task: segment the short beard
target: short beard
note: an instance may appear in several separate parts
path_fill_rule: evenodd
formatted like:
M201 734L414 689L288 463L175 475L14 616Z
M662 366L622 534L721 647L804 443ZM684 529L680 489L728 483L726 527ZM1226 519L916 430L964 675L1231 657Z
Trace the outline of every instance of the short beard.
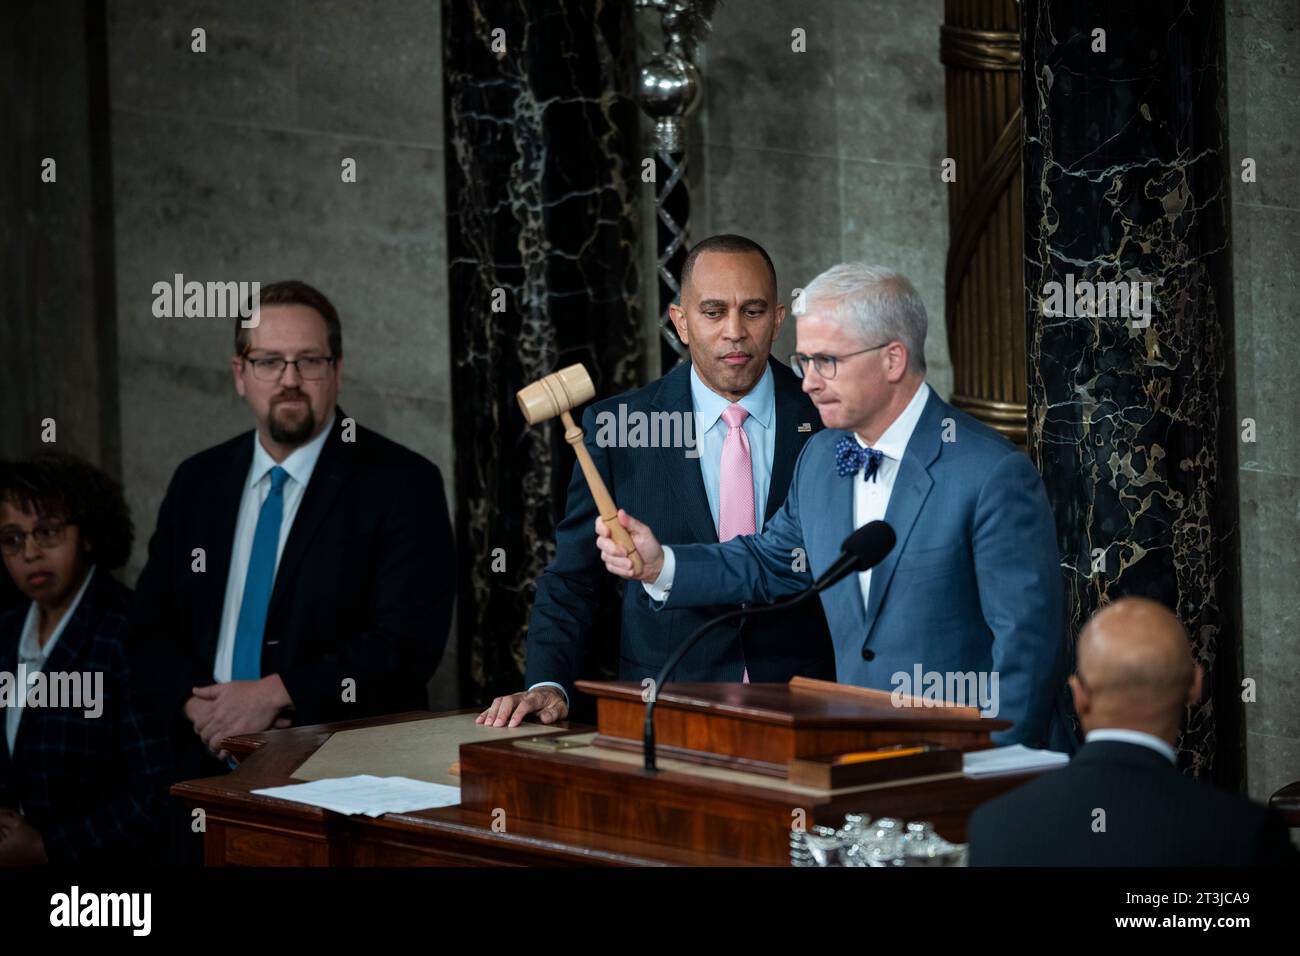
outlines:
M292 425L282 424L276 417L274 406L268 418L268 431L271 438L280 445L295 446L305 443L314 434L317 425L313 410L310 405L306 404L306 414L298 424Z

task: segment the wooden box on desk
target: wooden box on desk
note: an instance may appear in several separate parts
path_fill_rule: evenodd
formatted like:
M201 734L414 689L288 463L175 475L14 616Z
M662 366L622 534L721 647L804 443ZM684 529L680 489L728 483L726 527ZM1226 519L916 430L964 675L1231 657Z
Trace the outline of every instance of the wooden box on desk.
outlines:
M967 817L975 806L1024 781L1024 776L975 779L952 773L831 790L792 784L783 778L791 758L923 741L957 749L990 747L988 732L1010 726L1007 721L983 720L971 709L893 706L888 696L809 681L791 684L669 684L659 693L655 715L659 771L647 773L639 754L645 707L638 683L579 683L579 688L598 697L598 732L544 740L477 743L461 746L462 806L469 810L525 820L724 856L737 862L779 865L788 864L790 829L795 823L839 825L848 811L929 820L945 838L964 842Z
M990 748L990 732L1010 727L1010 722L981 719L977 709L947 705L934 706L912 697L903 697L899 706L890 693L798 677L785 684L678 683L666 685L655 702L656 754L785 778L790 760L917 742L933 744L961 751ZM641 687L635 683L578 681L577 688L597 698L598 732L594 745L642 752L646 702Z

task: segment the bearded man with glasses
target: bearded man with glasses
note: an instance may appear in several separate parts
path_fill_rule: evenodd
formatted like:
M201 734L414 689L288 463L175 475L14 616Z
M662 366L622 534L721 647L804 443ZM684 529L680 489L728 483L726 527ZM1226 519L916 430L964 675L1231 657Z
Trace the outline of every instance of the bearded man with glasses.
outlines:
M356 423L337 404L343 369L342 333L337 310L322 293L303 282L286 281L261 288L257 322L237 325L231 368L235 389L252 411L256 428L182 462L162 503L145 568L138 582L132 641L132 667L143 690L172 721L182 756L181 777L208 776L226 769L223 739L240 734L428 707L426 686L442 655L450 624L455 578L452 532L440 471L426 458Z
M833 267L814 279L796 303L798 351L790 362L826 426L803 449L784 505L760 533L717 544L660 545L651 528L622 511L619 515L643 561L639 576L602 521L596 519L597 546L610 573L641 581L650 601L666 609L751 601L769 603L810 586L810 574L792 571L789 554L804 553L814 580L840 556L840 545L854 529L877 519L892 525L898 543L876 568L848 577L820 594L834 645L838 682L920 697L937 674L940 687L988 690L955 703L981 707L986 716L1012 721L1013 727L993 734L994 743L1073 750L1063 713L1065 626L1063 589L1054 520L1040 476L1027 456L999 434L947 404L925 382L926 311L907 278L877 266L851 262Z

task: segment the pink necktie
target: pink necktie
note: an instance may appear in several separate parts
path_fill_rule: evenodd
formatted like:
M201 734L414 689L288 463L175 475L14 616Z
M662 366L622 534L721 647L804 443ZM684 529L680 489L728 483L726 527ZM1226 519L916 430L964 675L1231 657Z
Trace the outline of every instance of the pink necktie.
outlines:
M753 476L751 453L748 438L742 426L749 414L746 409L733 403L723 411L722 418L728 427L721 458L719 500L719 540L723 542L740 535L756 534ZM747 667L742 678L743 683L749 683Z

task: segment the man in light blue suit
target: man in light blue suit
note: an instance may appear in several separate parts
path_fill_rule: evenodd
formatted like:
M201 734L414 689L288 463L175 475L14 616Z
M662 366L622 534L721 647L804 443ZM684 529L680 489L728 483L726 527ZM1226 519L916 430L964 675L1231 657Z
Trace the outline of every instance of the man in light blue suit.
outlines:
M1062 721L1052 721L1064 675L1065 625L1063 591L1052 514L1040 477L1027 456L999 434L944 402L924 381L925 306L906 277L878 267L853 262L826 270L804 290L797 320L797 352L791 363L826 427L808 441L798 460L786 503L761 532L722 543L661 546L650 528L624 512L619 514L644 562L640 579L653 602L667 608L772 601L805 589L833 563L850 531L874 519L889 522L897 536L896 546L876 568L847 578L820 595L834 642L838 681L895 692L895 701L939 694L1014 724L992 738L998 744L1046 745L1070 750ZM622 578L633 578L630 561L597 518L597 543L607 569Z

